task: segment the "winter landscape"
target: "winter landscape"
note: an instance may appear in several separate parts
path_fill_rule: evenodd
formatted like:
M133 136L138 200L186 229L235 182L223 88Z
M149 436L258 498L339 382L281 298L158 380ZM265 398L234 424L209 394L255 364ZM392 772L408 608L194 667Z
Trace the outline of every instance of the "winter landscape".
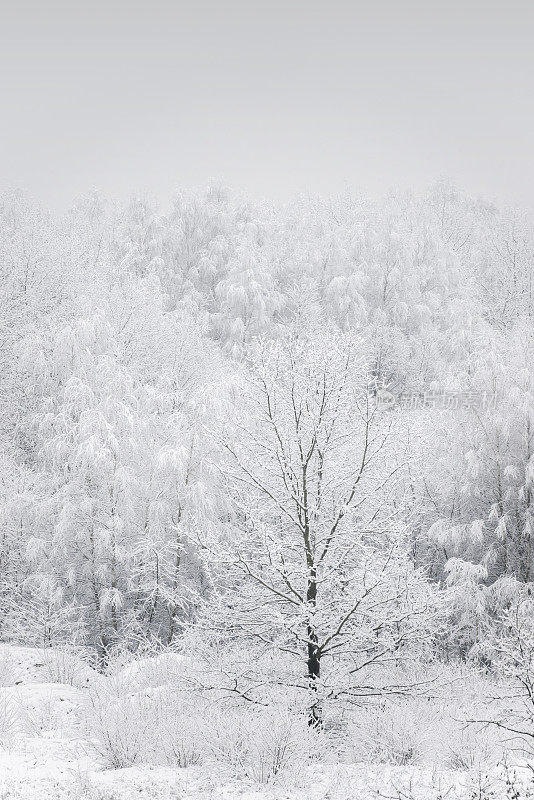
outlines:
M534 800L534 106L534 9L523 3L332 0L328 5L309 0L102 2L5 2L0 16L0 800Z
M120 209L92 193L61 217L51 215L14 191L0 201L2 288L2 380L0 725L2 790L8 798L253 797L370 798L529 798L534 796L534 604L533 597L534 437L533 236L528 218L471 198L443 182L423 196L393 195L379 203L363 199L301 200L284 207L252 203L218 186L179 196L167 211L137 200Z

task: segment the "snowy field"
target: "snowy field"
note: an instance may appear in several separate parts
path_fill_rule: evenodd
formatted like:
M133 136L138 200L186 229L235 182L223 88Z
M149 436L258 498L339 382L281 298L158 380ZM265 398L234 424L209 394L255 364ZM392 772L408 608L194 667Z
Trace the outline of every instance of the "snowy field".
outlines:
M405 709L394 703L381 721L364 714L349 725L343 748L333 737L305 743L292 722L288 728L263 718L252 734L231 710L225 709L226 727L215 707L210 714L212 725L208 727L197 700L187 705L178 686L184 660L174 653L133 662L103 677L69 653L5 645L0 654L0 718L1 722L0 783L2 798L26 800L81 798L97 800L131 800L135 798L199 798L244 798L295 798L311 800L368 800L382 798L401 800L489 800L493 798L521 800L534 797L534 770L502 746L502 740L460 722L460 715L472 712L483 686L476 689L473 681L463 681L457 693L461 700L452 711L436 700L415 700ZM359 737L353 726L366 729ZM248 732L246 740L235 731Z

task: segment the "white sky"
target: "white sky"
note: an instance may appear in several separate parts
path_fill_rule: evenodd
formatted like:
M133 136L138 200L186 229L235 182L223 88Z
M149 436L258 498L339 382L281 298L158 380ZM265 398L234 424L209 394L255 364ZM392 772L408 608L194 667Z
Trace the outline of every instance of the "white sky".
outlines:
M412 2L271 0L167 1L20 2L5 0L0 15L0 188L19 185L53 208L64 209L75 196L93 187L120 199L144 191L166 201L177 186L199 187L213 177L255 196L284 200L299 192L334 194L347 188L377 194L394 187L423 188L439 177L450 178L475 195L534 209L534 2L477 0Z

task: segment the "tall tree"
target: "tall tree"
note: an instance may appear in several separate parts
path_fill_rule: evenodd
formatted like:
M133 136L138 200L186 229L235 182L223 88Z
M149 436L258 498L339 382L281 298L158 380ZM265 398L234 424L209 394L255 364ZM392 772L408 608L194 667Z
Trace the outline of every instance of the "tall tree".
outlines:
M224 471L233 514L225 536L203 541L219 568L224 566L222 594L207 606L203 624L216 639L223 634L231 641L249 642L259 661L235 682L235 691L250 697L263 681L288 683L308 691L310 724L320 724L322 699L350 699L387 690L376 674L387 665L410 657L427 637L432 605L430 588L409 562L406 545L402 478L406 463L393 434L395 417L382 417L369 392L361 342L322 330L320 337L296 335L276 344L260 345L242 382L247 401L244 411L235 410L236 419L220 443L226 453ZM271 654L278 652L280 663L271 663Z

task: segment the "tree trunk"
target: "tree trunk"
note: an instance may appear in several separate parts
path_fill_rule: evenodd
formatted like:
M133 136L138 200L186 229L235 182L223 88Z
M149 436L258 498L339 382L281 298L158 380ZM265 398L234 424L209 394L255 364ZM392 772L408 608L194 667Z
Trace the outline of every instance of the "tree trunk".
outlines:
M317 646L317 636L312 626L308 624L308 644L307 649L308 657L307 661L308 679L311 692L311 701L309 710L308 721L309 727L322 728L322 715L320 703L317 697L318 689L318 681L320 677L320 657Z
M318 684L320 676L320 653L318 649L318 638L313 621L309 619L307 627L307 636L308 640L307 651L307 673L311 697L308 719L308 723L310 727L318 728L322 727L322 713L319 700L317 696L318 692ZM307 600L310 606L315 610L317 594L317 586L315 570L312 570L312 576L308 582L307 593Z

